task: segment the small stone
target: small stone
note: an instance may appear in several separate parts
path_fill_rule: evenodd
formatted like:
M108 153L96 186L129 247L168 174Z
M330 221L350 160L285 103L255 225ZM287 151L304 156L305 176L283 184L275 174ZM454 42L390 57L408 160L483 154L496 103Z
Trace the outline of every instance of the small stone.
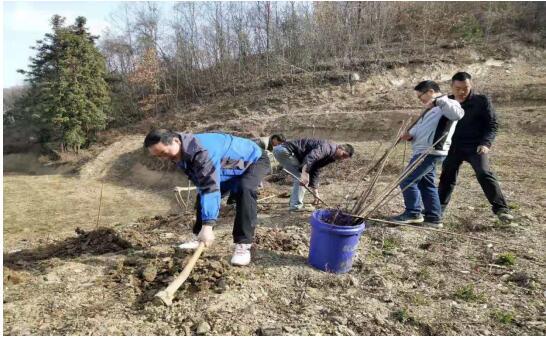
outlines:
M227 283L225 279L223 278L219 278L221 279L218 279L217 283L217 287L219 288L226 289L227 285Z
M227 290L227 286L226 282L224 278L220 278L216 283L216 287L214 291L219 294L223 293Z
M130 256L126 258L123 263L126 266L134 266L138 265L139 261L139 258L134 256Z
M258 330L257 334L261 336L278 336L282 335L282 328L278 327L263 327L259 329Z
M509 276L508 280L515 283L520 286L523 287L528 287L532 281L528 274L524 272L517 272L512 275Z
M60 279L55 273L51 272L49 273L43 277L44 281L51 283L56 283L61 281Z
M351 275L348 278L350 285L353 286L357 287L359 284L359 282L357 278Z
M345 326L340 326L339 329L340 333L345 336L356 336L356 333L349 328Z
M293 328L289 326L284 326L283 329L285 331L288 333L290 333L294 331L294 328Z
M505 274L500 277L500 278L502 281L506 281L510 278L510 274Z
M218 261L213 261L209 263L211 265L209 265L211 270L217 271L219 272L223 270L222 264Z
M146 266L142 272L142 276L145 281L150 282L154 281L157 275L157 268L153 265L149 264L151 265Z
M340 316L333 316L330 318L334 323L342 325L346 325L347 323L347 318Z
M199 323L196 330L196 334L199 335L204 335L210 332L211 328L209 324L205 321Z
M375 315L374 319L376 324L380 326L385 326L386 324L386 323L385 319L377 315Z
M174 263L172 259L170 259L165 261L165 268L168 270L172 269L174 267Z

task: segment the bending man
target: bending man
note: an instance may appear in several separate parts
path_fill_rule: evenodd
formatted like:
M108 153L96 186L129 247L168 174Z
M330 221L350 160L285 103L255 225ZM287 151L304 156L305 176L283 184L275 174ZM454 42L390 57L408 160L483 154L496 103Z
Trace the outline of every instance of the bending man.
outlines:
M337 145L326 140L310 139L303 138L289 141L279 144L273 148L273 153L278 162L287 170L296 176L299 177L303 184L308 185L314 193L318 196L319 179L319 173L321 168L333 162L347 159L353 156L354 150L350 144ZM299 181L294 178L292 192L289 207L289 211L309 211L315 209L311 207L304 207L303 203L305 191L300 185ZM313 204L319 203L316 199Z
M231 261L232 265L249 265L251 257L250 249L253 242L257 217L257 188L264 176L270 172L269 160L265 152L253 141L226 134L214 133L192 134L179 133L162 129L151 131L145 138L144 145L153 156L169 159L175 163L177 167L183 171L199 190L196 201L196 221L192 232L198 237L193 240L181 245L182 249L195 249L201 240L208 246L212 244L214 240L213 227L218 217L221 201L221 197L229 193L235 198L236 206L236 213L233 230L233 238L235 245L235 250Z

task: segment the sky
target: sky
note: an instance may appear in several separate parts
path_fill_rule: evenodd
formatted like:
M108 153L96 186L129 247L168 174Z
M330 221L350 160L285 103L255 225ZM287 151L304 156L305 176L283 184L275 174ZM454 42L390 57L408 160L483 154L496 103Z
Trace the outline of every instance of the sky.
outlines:
M77 16L83 16L87 18L87 25L93 34L100 35L103 30L108 27L109 16L120 6L121 2L91 1L41 1L37 2L17 1L3 1L3 12L3 88L19 85L23 85L24 75L17 73L16 69L27 69L29 62L29 57L34 56L36 52L29 48L36 45L36 40L42 39L45 33L52 32L48 22L55 13L66 17L66 24L72 24Z

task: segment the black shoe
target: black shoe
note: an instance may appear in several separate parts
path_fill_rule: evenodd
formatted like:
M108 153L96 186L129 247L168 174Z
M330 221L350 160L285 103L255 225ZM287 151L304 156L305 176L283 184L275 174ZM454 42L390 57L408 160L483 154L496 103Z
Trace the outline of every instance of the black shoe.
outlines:
M503 223L508 224L512 222L514 218L513 214L512 216L508 211L498 211L496 214L499 220Z
M403 213L403 214L396 216L388 218L388 221L405 224L419 224L424 222L424 219L422 215L413 216Z
M435 222L427 221L423 221L425 222L421 223L422 226L427 227L438 229L444 228L443 227L443 223L439 221Z

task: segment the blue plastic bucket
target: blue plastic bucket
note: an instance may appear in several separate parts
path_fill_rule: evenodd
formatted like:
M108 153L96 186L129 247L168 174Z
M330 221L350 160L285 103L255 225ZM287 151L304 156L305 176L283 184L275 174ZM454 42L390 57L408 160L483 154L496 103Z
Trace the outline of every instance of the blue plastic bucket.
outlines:
M358 247L360 237L365 228L365 223L360 224L353 226L340 226L326 223L322 220L327 218L334 211L321 209L313 212L310 219L311 227L310 247L309 252L308 262L311 266L324 271L336 273L344 273L351 270L353 261L353 257Z

